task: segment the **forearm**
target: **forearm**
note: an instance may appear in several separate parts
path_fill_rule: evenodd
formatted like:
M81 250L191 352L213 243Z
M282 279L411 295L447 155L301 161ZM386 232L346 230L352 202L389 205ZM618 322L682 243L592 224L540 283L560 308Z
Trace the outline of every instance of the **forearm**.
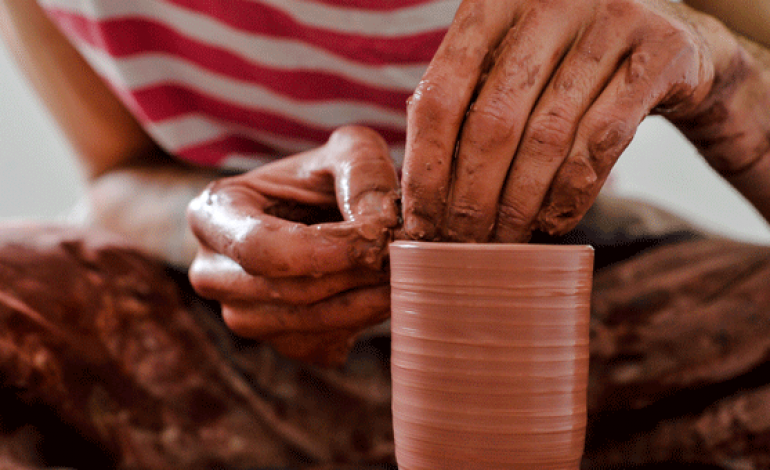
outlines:
M710 164L716 170L751 202L766 219L770 222L770 52L765 48L745 38L731 33L721 25L707 22L702 25L703 35L721 46L715 49L715 75L711 91L702 104L693 112L686 116L668 117L698 149Z
M744 35L763 45L770 47L770 0L685 0L685 3L701 11L712 15L718 18L734 31Z
M129 112L65 37L47 17L34 0L0 0L0 35L22 71L71 144L89 177L95 177L127 163L162 154Z
M770 50L744 38L738 38L745 50L756 60L757 71L750 78L744 102L743 124L749 137L753 134L756 141L755 147L745 150L754 158L742 170L730 175L726 175L726 179L735 187L756 207L766 220L770 222Z
M120 235L128 241L144 251L159 257L170 263L183 268L188 267L195 255L198 245L186 221L187 204L202 191L208 183L221 175L211 171L170 164L160 165L128 166L115 170L92 180L88 188L86 201L73 216L73 222L88 226L101 228Z
M177 163L154 143L124 106L42 11L34 0L0 0L0 31L6 44L34 88L71 143L89 178L87 199L76 216L79 222L120 234L139 247L172 263L184 266L190 262L197 247L185 220L186 205L217 174Z

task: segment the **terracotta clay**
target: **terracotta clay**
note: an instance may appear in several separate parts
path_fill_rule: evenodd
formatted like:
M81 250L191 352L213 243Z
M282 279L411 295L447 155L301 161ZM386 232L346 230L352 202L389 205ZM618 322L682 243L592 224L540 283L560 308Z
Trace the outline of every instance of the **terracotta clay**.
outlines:
M466 244L415 242L396 242L391 245L392 293L392 361L393 411L396 457L400 470L484 468L489 469L578 469L583 450L586 420L586 392L588 377L588 340L593 251L591 247L508 244Z

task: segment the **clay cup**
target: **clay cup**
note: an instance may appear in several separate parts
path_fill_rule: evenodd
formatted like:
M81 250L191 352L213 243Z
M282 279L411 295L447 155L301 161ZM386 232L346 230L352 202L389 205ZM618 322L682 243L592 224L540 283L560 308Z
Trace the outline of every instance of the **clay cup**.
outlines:
M469 244L399 241L391 244L392 327L392 405L396 456L399 470L496 469L578 470L585 439L590 301L594 250L588 246L559 246L524 244Z

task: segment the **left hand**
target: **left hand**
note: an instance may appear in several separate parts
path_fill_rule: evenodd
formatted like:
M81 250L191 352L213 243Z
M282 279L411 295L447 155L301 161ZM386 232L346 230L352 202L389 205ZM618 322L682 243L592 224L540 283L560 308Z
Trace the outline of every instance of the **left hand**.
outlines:
M351 126L336 130L325 145L269 164L242 175L215 181L188 207L188 219L201 247L190 269L190 281L201 295L221 302L224 323L239 336L263 339L285 356L323 365L334 365L344 361L356 335L362 330L385 320L390 314L389 274L385 262L394 229L399 225L397 176L384 140L371 129Z
M708 96L715 74L715 41L696 24L694 11L665 0L464 0L444 40L411 99L408 109L408 132L403 182L405 232L411 238L427 240L526 242L534 229L560 235L574 227L592 204L617 159L631 141L640 122L650 113L660 109L681 116L695 109Z

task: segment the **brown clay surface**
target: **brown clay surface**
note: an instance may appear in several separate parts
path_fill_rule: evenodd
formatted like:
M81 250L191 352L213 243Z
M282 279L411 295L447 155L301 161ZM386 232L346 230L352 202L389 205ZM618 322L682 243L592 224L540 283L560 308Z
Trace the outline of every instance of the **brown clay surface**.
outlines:
M391 461L392 452L388 371L379 365L377 348L355 349L357 370L322 370L282 358L260 343L233 338L198 299L183 284L183 273L170 273L164 265L116 240L67 228L5 225L0 234L0 469L75 468L79 470L174 470L272 468L299 468L316 463L362 464Z
M586 420L586 393L588 377L588 332L593 252L590 247L486 244L482 245L414 242L397 242L391 245L392 287L392 373L394 426L397 461L401 470L449 468L577 469L582 455Z
M0 373L4 385L0 402L0 467L12 469L73 468L80 470L142 468L163 469L297 467L327 462L329 469L368 468L363 462L390 462L392 458L388 341L382 336L362 343L354 352L352 369L341 371L306 368L249 343L235 341L222 330L202 327L201 303L176 283L160 264L124 246L67 229L21 227L14 230L0 229ZM707 238L659 247L601 269L594 279L587 439L583 465L586 470L642 469L765 470L770 462L770 248Z
M634 468L643 464L664 463L670 468L676 463L702 464L730 470L758 470L770 468L770 274L770 248L722 240L701 240L662 247L597 273L594 284L591 336L591 379L589 385L589 429L584 464L586 469Z

